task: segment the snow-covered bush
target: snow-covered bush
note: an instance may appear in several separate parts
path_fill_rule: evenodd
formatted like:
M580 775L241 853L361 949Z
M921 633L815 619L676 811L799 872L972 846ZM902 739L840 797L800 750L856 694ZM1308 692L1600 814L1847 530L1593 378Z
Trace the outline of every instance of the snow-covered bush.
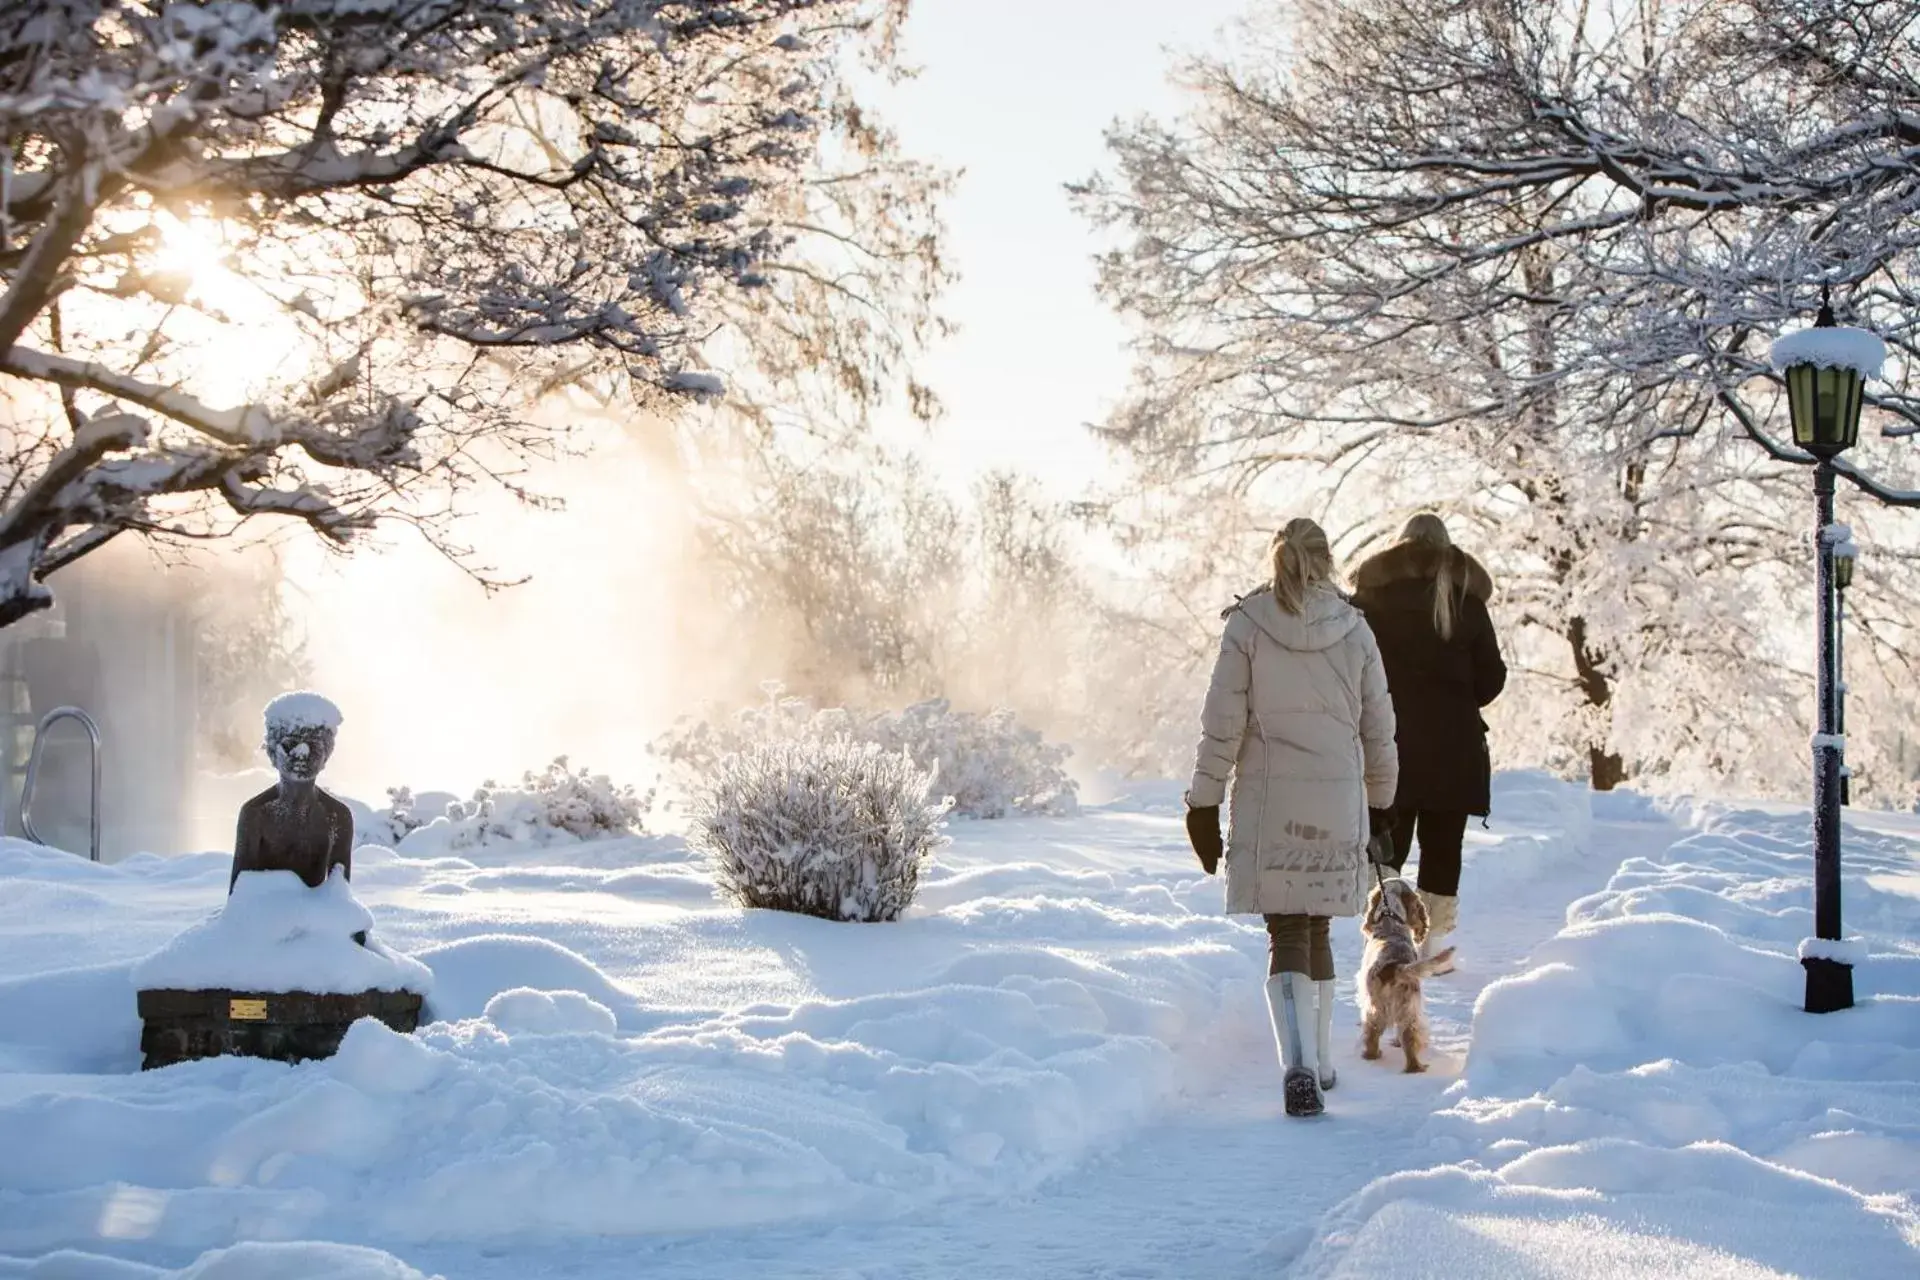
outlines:
M1002 818L1011 813L1069 815L1077 810L1077 785L1063 770L1072 749L1060 744L1048 743L1039 732L1021 725L1010 710L998 709L983 715L953 711L945 699L937 699L869 718L863 726L863 736L889 750L904 751L920 764L935 769L939 788L953 797L955 812L974 818Z
M755 745L721 759L699 792L693 815L691 841L711 858L720 894L744 906L777 909L830 919L867 922L895 920L913 899L922 862L945 841L939 830L951 802L932 799L933 777L904 753L884 750L876 744L841 737L816 740L787 739Z
M762 745L777 743L820 744L843 738L878 746L890 753L905 753L917 766L934 773L938 789L953 798L953 813L968 818L1000 818L1012 814L1070 815L1077 811L1077 784L1064 772L1071 748L1046 741L1040 733L1019 723L1011 711L997 710L983 714L955 711L946 699L927 700L901 710L859 714L843 708L817 709L803 699L783 696L778 686L769 686L767 700L729 717L684 721L652 746L693 782L711 775L726 758Z
M408 787L389 788L389 807L355 819L358 840L417 850L449 851L501 843L547 844L642 835L644 820L652 806L653 792L639 793L631 786L614 784L606 775L571 768L563 755L538 773L526 772L517 787L505 787L488 779L465 801L434 793L416 794Z
M415 796L411 787L387 787L388 806L377 811L369 806L347 801L355 814L355 845L373 844L394 848L411 832L437 816Z

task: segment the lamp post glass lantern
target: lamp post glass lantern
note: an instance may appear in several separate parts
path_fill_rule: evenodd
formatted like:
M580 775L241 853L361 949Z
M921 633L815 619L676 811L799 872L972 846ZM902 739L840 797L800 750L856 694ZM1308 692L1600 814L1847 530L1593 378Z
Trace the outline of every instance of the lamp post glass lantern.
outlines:
M1825 298L1814 327L1782 337L1772 345L1771 362L1786 384L1795 443L1815 460L1818 724L1814 739L1814 945L1802 947L1806 984L1805 1008L1811 1013L1846 1009L1853 1005L1852 967L1842 959L1840 807L1844 783L1844 732L1841 721L1836 544L1848 539L1834 521L1835 458L1856 443L1864 382L1879 373L1886 349L1878 337L1864 330L1837 326Z
M1857 369L1845 367L1825 367L1804 363L1791 365L1785 372L1795 444L1818 459L1829 460L1856 444L1864 380Z

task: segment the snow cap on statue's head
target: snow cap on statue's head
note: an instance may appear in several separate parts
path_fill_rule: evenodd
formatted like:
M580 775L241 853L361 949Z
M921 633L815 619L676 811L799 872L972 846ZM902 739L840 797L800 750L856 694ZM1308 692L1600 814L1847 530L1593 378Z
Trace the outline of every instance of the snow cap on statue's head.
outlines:
M267 704L264 713L265 727L269 738L302 729L322 729L336 733L343 720L337 704L319 694L305 691L284 693Z
M285 694L273 700L265 710L265 752L284 783L314 780L332 756L342 715L336 705L320 695L305 691Z

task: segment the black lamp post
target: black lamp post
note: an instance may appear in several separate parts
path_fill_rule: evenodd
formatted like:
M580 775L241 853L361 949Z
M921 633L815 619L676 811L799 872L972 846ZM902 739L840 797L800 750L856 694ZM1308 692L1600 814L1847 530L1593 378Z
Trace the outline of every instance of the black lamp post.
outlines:
M1842 959L1840 811L1844 745L1839 717L1835 549L1845 532L1834 527L1835 458L1856 443L1864 380L1878 373L1885 346L1870 332L1836 326L1825 294L1814 328L1784 337L1773 345L1771 360L1786 382L1795 444L1814 458L1817 519L1818 730L1814 736L1814 908L1816 940L1834 945L1802 949L1806 980L1805 1010L1827 1013L1853 1006L1852 966Z
M1844 743L1846 735L1846 712L1848 687L1845 676L1844 653L1844 625L1846 596L1852 582L1858 548L1849 538L1837 539L1833 552L1834 559L1833 630L1833 679L1836 692L1836 731ZM1838 802L1842 807L1851 805L1851 770L1845 764L1843 755Z

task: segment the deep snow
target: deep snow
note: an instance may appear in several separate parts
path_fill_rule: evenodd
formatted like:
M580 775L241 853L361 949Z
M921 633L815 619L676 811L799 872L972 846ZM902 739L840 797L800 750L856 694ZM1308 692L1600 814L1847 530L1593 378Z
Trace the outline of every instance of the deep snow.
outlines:
M216 907L225 890L226 854L134 858L108 868L14 842L0 851L0 1256L0 1276L347 1278L611 1276L1474 1276L1914 1274L1920 1246L1920 824L1850 815L1846 923L1873 952L1857 979L1862 1008L1816 1020L1798 1012L1797 943L1809 930L1805 813L1712 808L1666 815L1634 797L1595 797L1525 774L1500 778L1493 830L1470 832L1460 973L1427 984L1438 1050L1433 1074L1414 1078L1356 1058L1350 983L1341 982L1340 1084L1322 1121L1285 1120L1260 991L1263 934L1218 914L1220 888L1192 866L1170 787L1067 819L957 824L906 921L860 927L721 907L703 868L671 837L424 859L361 848L353 882L383 938L433 969L432 1025L411 1039L362 1023L332 1061L295 1067L225 1059L139 1074L132 965ZM1343 976L1360 950L1348 921L1334 929Z

